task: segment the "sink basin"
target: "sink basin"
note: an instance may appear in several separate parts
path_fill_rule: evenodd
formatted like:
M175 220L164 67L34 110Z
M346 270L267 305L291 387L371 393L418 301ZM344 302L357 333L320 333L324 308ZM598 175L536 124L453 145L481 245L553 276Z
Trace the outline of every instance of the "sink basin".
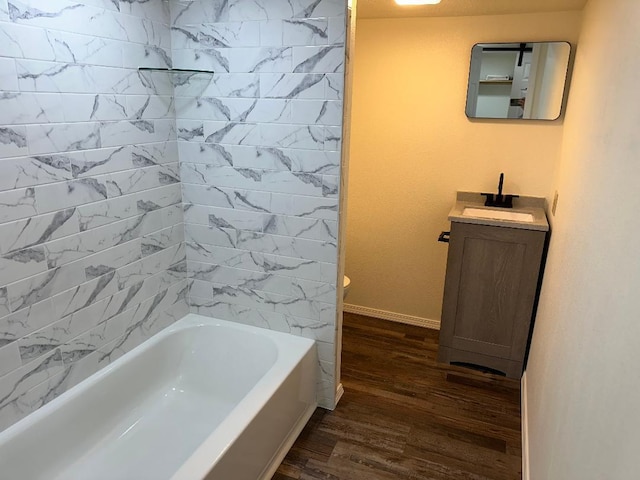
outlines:
M516 212L507 210L494 210L481 208L465 207L461 215L465 216L488 219L513 221L522 222L534 222L534 216L529 213Z

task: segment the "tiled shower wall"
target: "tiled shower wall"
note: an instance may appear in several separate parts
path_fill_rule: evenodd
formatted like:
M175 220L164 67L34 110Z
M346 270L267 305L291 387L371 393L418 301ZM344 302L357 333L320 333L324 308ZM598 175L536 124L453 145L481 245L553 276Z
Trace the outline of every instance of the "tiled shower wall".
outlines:
M328 408L334 405L337 225L344 54L345 0L173 1L151 0L9 0L0 0L0 430L35 410L186 313L189 299L192 311L318 339L320 359L319 401ZM139 73L137 67L169 67L172 54L176 68L214 69L216 74L178 75ZM176 144L174 94L177 110L180 141ZM181 192L178 150L185 180ZM182 194L188 223L183 227ZM187 299L187 269L192 289ZM185 230L189 263L185 262Z
M179 150L183 188L185 231L191 311L317 339L320 357L319 404L332 409L335 403L335 362L338 217L346 4L346 0L172 0L172 50L175 67L212 70L217 73L184 76L176 83L175 96Z
M170 61L169 3L143 0L0 0L0 430L46 403L189 311L186 302L185 256L172 83L167 74L138 74L137 66L168 66Z

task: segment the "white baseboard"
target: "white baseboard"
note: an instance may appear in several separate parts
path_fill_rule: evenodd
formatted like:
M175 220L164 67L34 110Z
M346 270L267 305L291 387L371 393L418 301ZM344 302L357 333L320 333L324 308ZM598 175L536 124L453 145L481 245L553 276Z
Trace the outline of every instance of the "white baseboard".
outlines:
M359 314L376 318L417 326L438 330L440 329L440 321L438 320L424 318L420 317L397 313L350 304L345 303L343 309L345 312Z
M529 461L529 452L528 429L528 413L527 394L526 371L525 371L521 379L521 421L522 443L522 480L530 480Z

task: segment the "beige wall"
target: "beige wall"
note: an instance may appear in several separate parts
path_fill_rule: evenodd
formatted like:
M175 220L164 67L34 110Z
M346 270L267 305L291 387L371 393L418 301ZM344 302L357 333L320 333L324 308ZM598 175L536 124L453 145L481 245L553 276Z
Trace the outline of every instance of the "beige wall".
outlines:
M624 480L639 478L638 455L640 448L640 386L638 371L640 364L640 144L640 91L637 86L640 73L640 3L636 0L591 0L586 9L568 107L557 186L560 196L526 376L526 400L528 416L530 480Z
M457 190L495 191L500 171L506 174L505 192L547 196L552 188L553 171L558 158L563 126L561 122L469 121L464 113L471 46L477 42L558 40L577 41L580 23L580 12L567 13L471 17L358 20L355 67L348 212L346 274L352 278L352 289L346 303L431 319L440 319L447 246L435 241L440 231L449 229L447 216Z

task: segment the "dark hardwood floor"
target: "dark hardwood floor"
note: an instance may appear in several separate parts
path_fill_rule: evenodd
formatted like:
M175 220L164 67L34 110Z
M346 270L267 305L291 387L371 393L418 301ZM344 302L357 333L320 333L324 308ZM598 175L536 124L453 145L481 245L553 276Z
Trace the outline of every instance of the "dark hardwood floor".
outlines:
M431 330L345 313L343 332L342 381L346 393L334 411L317 410L282 463L272 480L313 479L338 480L412 479L455 480L508 480L521 478L520 387L518 381L461 368L436 364L438 332Z

